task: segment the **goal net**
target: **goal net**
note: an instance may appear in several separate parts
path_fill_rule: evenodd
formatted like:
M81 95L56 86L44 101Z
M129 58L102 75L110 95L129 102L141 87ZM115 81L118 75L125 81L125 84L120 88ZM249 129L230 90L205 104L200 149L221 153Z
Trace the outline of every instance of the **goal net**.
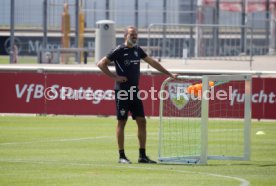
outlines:
M159 143L159 161L163 163L197 163L206 164L208 159L229 160L249 160L250 156L250 136L251 114L251 76L247 75L211 75L207 76L181 76L176 79L167 78L163 83L161 89L163 96L160 100L160 120Z

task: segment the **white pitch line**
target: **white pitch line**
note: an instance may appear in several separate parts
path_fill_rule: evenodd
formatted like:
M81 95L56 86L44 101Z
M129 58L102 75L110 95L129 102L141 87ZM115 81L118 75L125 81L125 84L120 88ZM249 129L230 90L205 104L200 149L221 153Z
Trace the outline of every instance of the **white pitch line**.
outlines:
M82 163L64 163L52 161L41 161L37 162L35 161L17 160L6 160L0 159L0 161L4 162L19 163L24 163L43 164L58 164L56 163L67 165L87 166L95 166L117 168L139 169L147 170L151 170L164 171L181 173L198 174L210 176L223 178L235 180L240 182L239 186L249 186L250 184L251 183L247 180L239 177L229 176L219 174L204 172L199 172L180 170L176 170L159 168L145 167L137 167L129 165L120 165L120 166L96 164Z
M35 141L19 142L12 142L4 143L0 143L0 145L18 145L27 144L40 143L57 142L63 142L78 141L91 140L102 139L107 138L111 138L111 136L97 136L99 137L95 137L79 138L67 138L63 139L51 140Z
M40 143L57 142L66 142L77 141L81 141L103 139L115 138L115 134L114 136L98 136L94 137L80 138L67 138L63 139L49 140L34 141L20 142L14 142L0 143L0 147L2 145L16 145L29 144ZM127 135L124 137L136 137L136 135ZM157 135L157 133L149 133L147 134L152 136L154 135Z
M240 182L240 186L249 186L250 184L250 182L242 178L230 176L228 176L217 174L212 173L198 172L189 171L181 170L171 170L165 169L149 168L144 168L144 167L141 169L156 170L162 170L175 172L184 173L188 173L199 174L206 175L210 176L219 177L230 179L232 179L236 180ZM140 169L140 167L134 167L130 166L127 168ZM124 167L122 166L121 166L119 167Z

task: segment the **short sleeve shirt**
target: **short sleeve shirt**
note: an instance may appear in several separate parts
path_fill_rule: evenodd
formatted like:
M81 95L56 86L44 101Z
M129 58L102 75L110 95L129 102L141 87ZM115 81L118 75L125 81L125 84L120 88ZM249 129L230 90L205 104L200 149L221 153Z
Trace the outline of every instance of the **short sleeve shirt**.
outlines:
M118 46L113 50L106 56L109 60L114 62L117 75L127 77L128 81L124 83L120 83L116 82L115 89L116 90L127 90L132 86L136 86L137 88L139 84L140 72L140 60L146 57L147 57L147 55L141 47L137 46L130 48L123 44Z

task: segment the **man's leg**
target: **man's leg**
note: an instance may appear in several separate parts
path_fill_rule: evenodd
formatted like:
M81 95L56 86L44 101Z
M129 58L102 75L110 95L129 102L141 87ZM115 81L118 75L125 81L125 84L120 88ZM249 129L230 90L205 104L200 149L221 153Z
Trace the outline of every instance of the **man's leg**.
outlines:
M127 120L118 120L118 122L116 132L118 147L119 150L124 150L124 130Z
M138 128L137 134L139 142L139 145L140 149L145 149L146 147L146 139L147 135L146 126L146 119L143 117L136 117L136 119L135 117Z
M137 134L139 142L139 156L138 163L156 163L156 162L149 159L146 155L146 145L147 135L146 122L143 105L142 100L139 99L138 96L137 97L133 97L135 98L130 106L130 110L132 114L132 118L136 120L137 125L138 129Z
M118 120L116 131L117 143L118 143L119 155L119 163L131 164L129 163L131 163L127 158L124 151L124 131L127 120Z
M118 147L119 153L119 163L124 163L129 164L131 163L127 158L124 151L124 132L125 126L127 122L128 114L129 111L128 104L127 100L122 100L118 99L117 94L118 96L118 92L119 91L115 90L116 112L117 116L117 122L118 120L116 131L116 135Z
M140 146L139 151L139 156L138 163L157 163L154 161L149 159L146 155L146 144L147 134L146 125L146 121L145 117L135 117L138 128L138 131L137 136L138 134L139 146Z

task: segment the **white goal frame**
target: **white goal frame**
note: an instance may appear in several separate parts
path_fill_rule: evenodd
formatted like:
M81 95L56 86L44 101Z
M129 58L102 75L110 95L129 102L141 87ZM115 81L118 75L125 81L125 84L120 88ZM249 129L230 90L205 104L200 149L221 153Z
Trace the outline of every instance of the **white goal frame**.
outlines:
M198 157L181 157L181 160L174 157L161 157L162 136L162 132L163 110L163 104L164 100L160 98L160 119L159 139L158 156L158 160L162 163L177 163L184 164L188 163L203 164L207 164L208 160L250 160L251 150L251 136L250 138L251 130L251 106L252 84L252 79L251 75L207 75L203 76L178 76L178 79L190 79L188 80L194 79L202 81L202 95L201 106L200 129L200 153ZM208 91L209 87L209 81L219 82L240 81L244 81L244 105L243 128L243 156L226 156L214 155L208 154L208 140L209 102L204 96L204 93ZM171 80L171 78L167 78L161 85L161 91L165 89L166 84ZM199 161L192 161L196 158Z

